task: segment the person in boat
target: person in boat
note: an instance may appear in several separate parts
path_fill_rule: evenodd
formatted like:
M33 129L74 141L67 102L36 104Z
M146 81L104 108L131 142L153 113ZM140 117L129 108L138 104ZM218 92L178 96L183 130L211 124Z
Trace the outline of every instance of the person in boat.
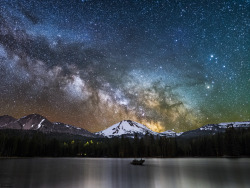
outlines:
M136 165L141 165L146 161L141 159L142 160L138 160L134 159L131 163L131 164Z

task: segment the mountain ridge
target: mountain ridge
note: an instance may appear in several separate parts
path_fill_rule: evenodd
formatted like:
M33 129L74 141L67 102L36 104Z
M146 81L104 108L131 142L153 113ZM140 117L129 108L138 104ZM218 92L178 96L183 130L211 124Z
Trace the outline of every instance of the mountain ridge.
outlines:
M35 130L44 133L64 133L68 134L77 135L88 137L96 137L98 136L90 132L85 129L66 124L58 122L51 122L45 117L41 115L37 114L30 114L19 119L15 119L14 117L6 115L0 116L0 129L6 129L27 130Z
M250 128L250 121L245 121L243 122L225 122L217 124L208 124L201 127L197 129L192 130L184 132L181 136L182 138L186 138L199 136L208 135L213 135L217 133L224 133L228 128L241 129L246 129Z
M139 136L143 136L147 134L147 133L155 136L176 137L180 137L184 138L189 137L193 137L205 135L211 135L222 132L225 132L227 128L233 127L233 128L237 129L242 128L246 128L244 129L250 128L250 121L238 122L227 122L216 124L208 124L196 129L191 130L183 132L177 133L171 130L169 130L162 132L158 133L151 130L144 125L141 124L130 120L124 120L111 126L106 129L103 130L95 133L95 134L110 138L113 137L117 136L121 136L134 137L135 134L138 134ZM135 127L139 128L137 129L133 128Z

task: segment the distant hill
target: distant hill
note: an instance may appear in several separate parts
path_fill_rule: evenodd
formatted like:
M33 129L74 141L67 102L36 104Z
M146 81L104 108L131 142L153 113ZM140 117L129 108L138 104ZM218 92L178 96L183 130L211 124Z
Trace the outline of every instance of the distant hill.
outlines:
M213 135L217 133L223 133L225 132L227 128L232 128L232 127L236 129L249 129L250 127L250 122L248 121L246 122L231 122L215 124L208 124L197 129L184 132L180 137L185 138L187 138L201 136Z

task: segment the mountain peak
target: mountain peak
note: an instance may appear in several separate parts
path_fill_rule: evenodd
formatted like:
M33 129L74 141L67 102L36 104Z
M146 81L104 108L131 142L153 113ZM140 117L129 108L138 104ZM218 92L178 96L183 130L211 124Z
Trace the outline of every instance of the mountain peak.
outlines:
M154 135L155 135L159 134L151 130L144 125L133 121L131 120L124 120L120 122L116 124L115 124L104 130L96 133L96 134L109 137L125 135L134 136L132 135L137 134L144 135L148 133Z
M25 116L19 119L18 122L21 125L22 129L29 130L37 130L42 128L43 126L50 127L52 126L52 123L43 116L39 114L31 114L26 116Z

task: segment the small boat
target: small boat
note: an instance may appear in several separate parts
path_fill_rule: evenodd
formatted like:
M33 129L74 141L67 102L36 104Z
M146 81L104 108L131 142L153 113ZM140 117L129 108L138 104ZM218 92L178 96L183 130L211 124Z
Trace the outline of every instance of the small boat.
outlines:
M141 159L142 160L138 160L134 159L131 163L133 165L144 165L142 164L146 161Z

